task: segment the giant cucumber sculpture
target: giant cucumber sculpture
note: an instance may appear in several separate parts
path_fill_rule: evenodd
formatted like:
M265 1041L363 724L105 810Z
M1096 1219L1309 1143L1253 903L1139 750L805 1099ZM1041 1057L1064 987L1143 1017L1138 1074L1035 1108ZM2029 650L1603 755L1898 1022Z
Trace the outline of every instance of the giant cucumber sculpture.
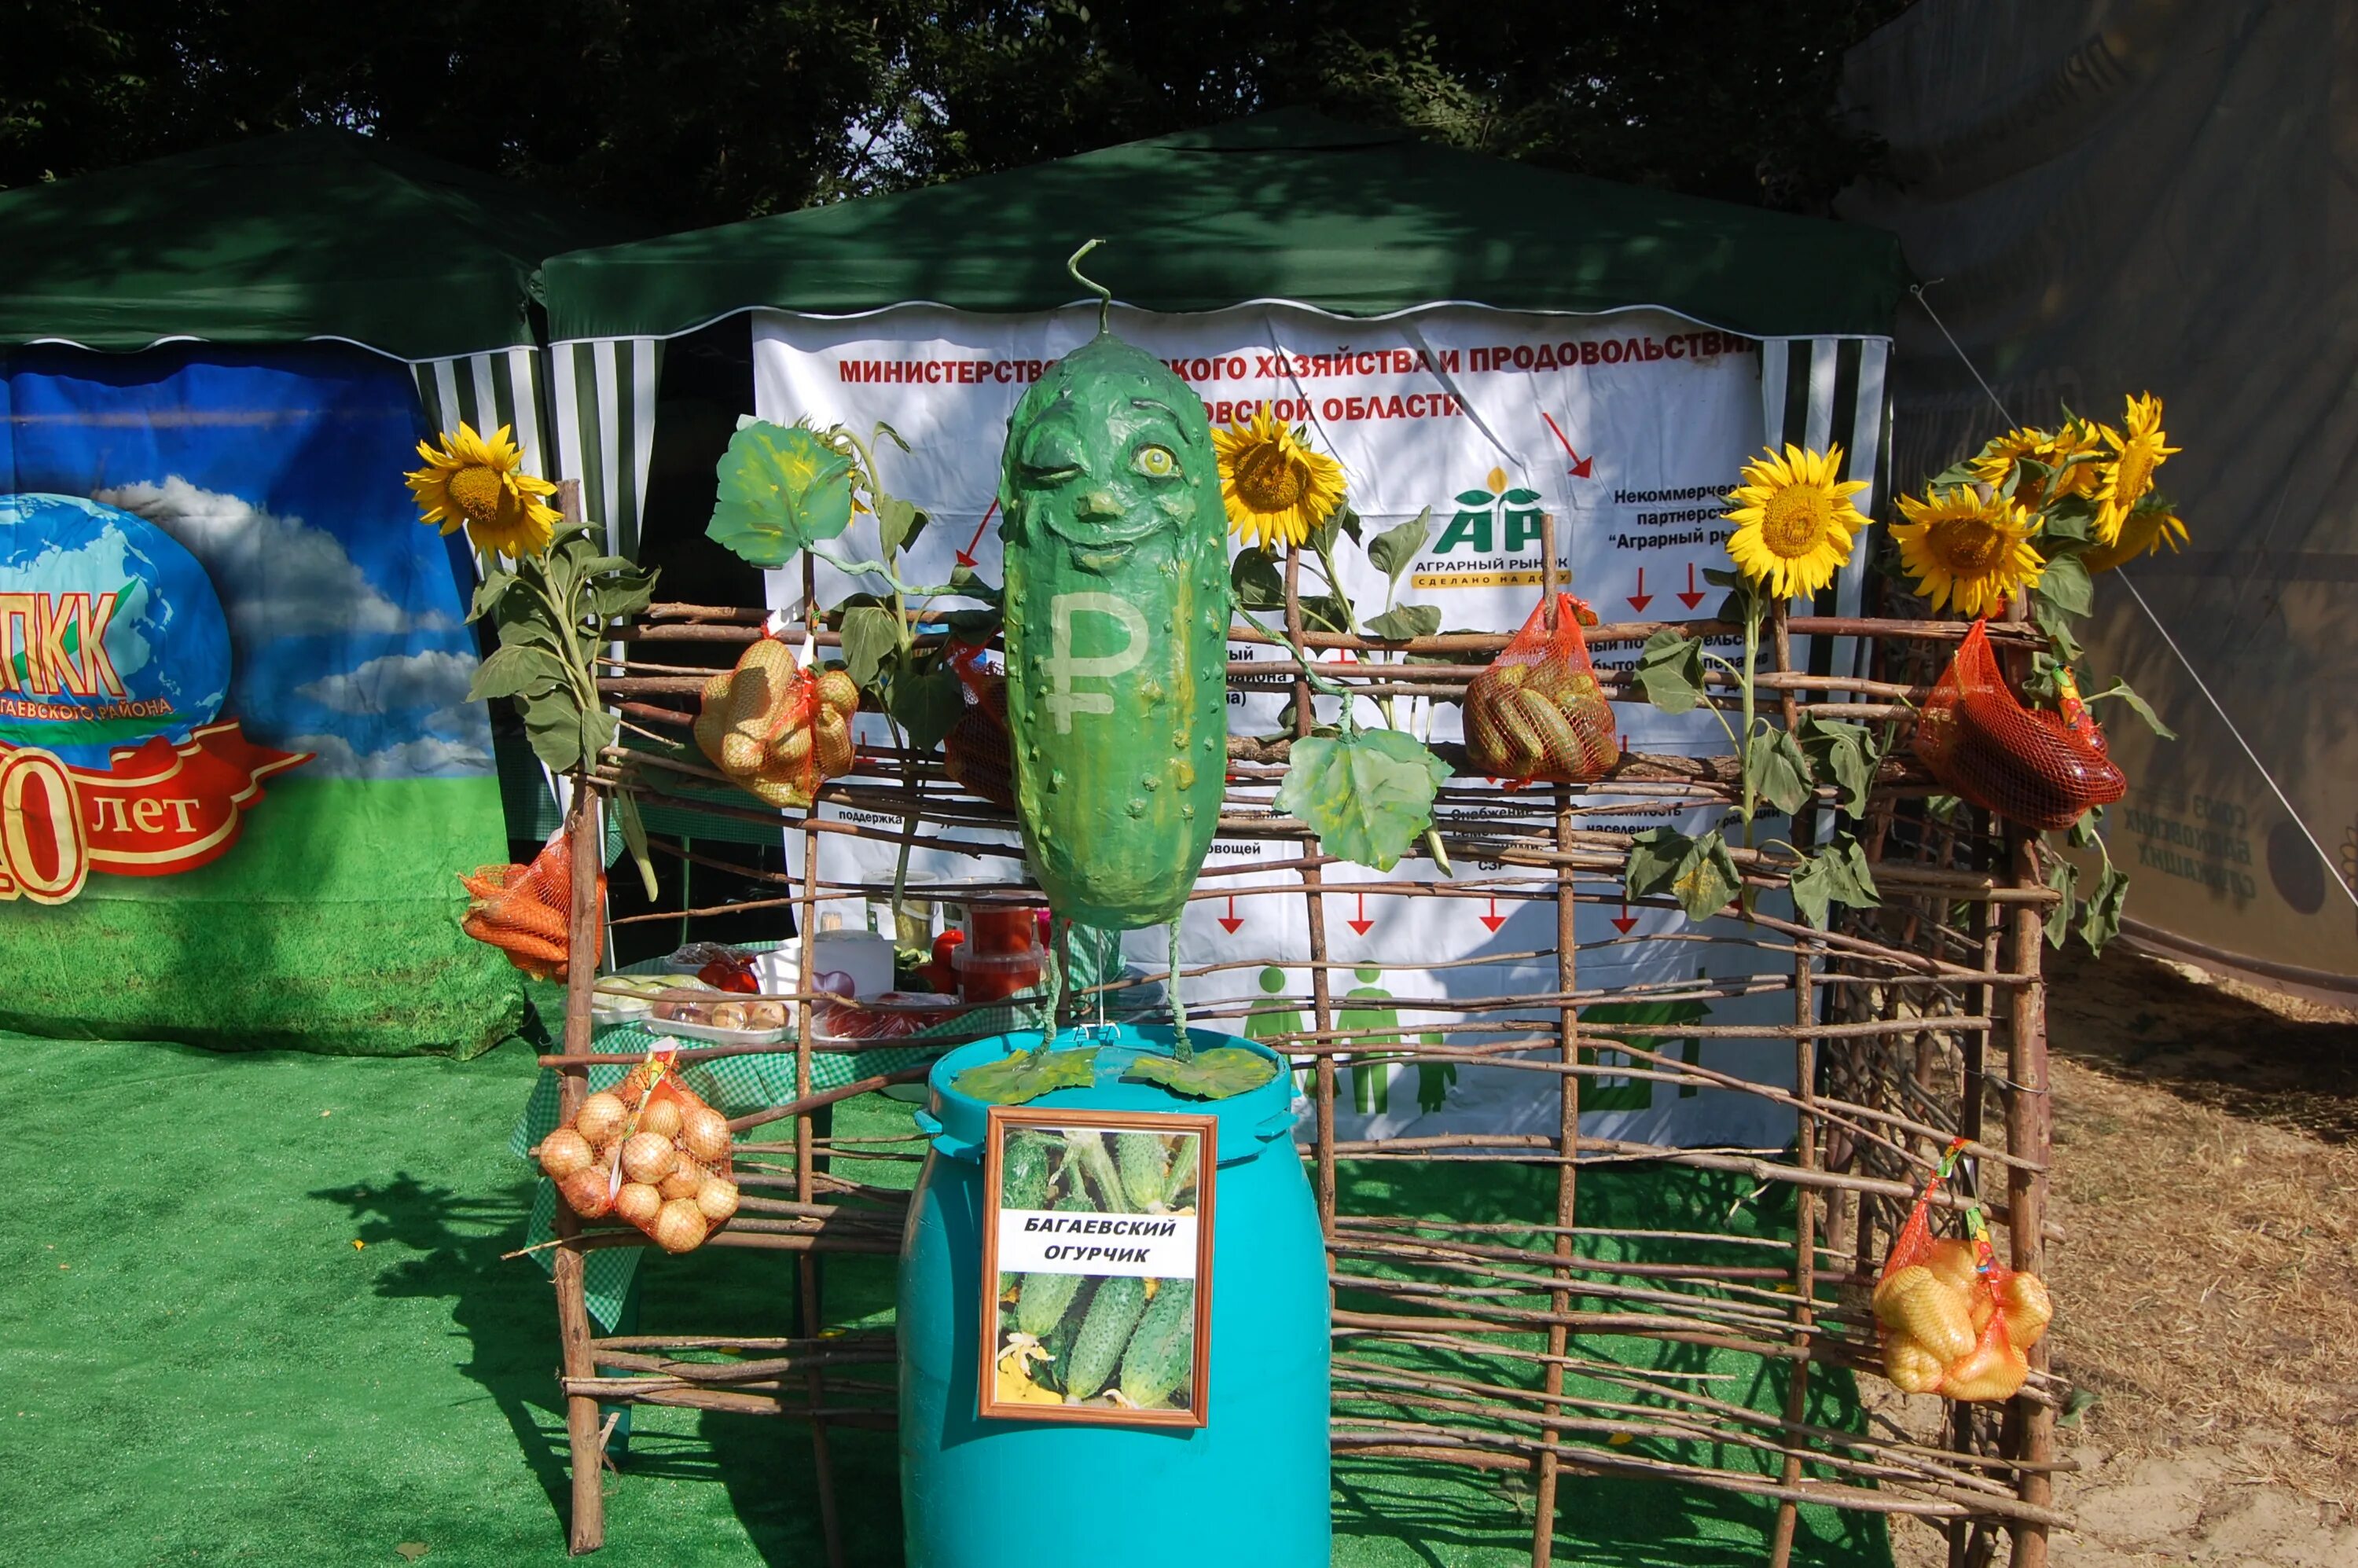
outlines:
M1159 360L1107 331L1102 312L1098 337L1055 363L1028 390L1011 417L999 497L1003 521L1007 709L1021 827L1033 871L1059 915L1105 929L1133 929L1176 920L1206 853L1222 802L1227 736L1225 666L1231 600L1217 465L1203 402Z

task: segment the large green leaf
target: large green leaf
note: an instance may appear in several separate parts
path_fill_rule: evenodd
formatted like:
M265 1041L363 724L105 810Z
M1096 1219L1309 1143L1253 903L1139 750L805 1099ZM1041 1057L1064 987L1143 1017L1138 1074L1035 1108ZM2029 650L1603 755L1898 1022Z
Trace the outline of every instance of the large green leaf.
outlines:
M842 613L840 631L844 663L854 682L864 689L874 688L881 667L899 645L900 619L890 610L872 604L848 607Z
M1448 766L1412 736L1391 730L1365 730L1339 737L1308 737L1293 742L1288 771L1274 800L1278 813L1298 816L1312 827L1326 853L1387 871L1428 828L1434 793L1448 775Z
M1657 827L1635 834L1625 869L1625 894L1633 900L1647 897L1666 890L1693 849L1695 840L1671 827Z
M1218 1047L1197 1054L1186 1061L1156 1054L1141 1054L1124 1076L1126 1081L1152 1082L1184 1097L1209 1100L1228 1098L1260 1087L1276 1074L1276 1065L1258 1053L1239 1047Z
M1690 921L1704 920L1723 911L1742 889L1741 878L1721 833L1714 831L1695 841L1671 881L1671 891Z
M929 520L928 515L905 500L890 494L879 494L876 498L875 511L879 524L880 541L886 557L913 545Z
M555 773L571 773L582 760L582 712L569 689L561 688L537 697L518 698L528 741L536 757Z
M1864 813L1879 751L1873 733L1861 725L1823 719L1804 709L1798 735L1801 748L1810 759L1817 782L1836 787L1840 809L1855 818Z
M1282 609L1284 599L1283 577L1271 553L1256 546L1239 551L1231 565L1231 586L1238 603L1247 610Z
M1703 700L1704 681L1702 642L1667 629L1653 633L1642 649L1633 673L1650 704L1666 713L1678 714L1688 712Z
M2160 738L2173 741L2178 739L2176 732L2164 723L2149 704L2123 679L2116 677L2113 687L2088 697L2084 700L2091 705L2099 700L2116 697L2122 700Z
M1432 635L1440 629L1443 611L1437 606L1422 604L1398 605L1367 622L1367 630L1377 637L1389 640L1405 640Z
M2033 593L2038 599L2067 615L2087 617L2093 610L2093 586L2085 564L2077 555L2058 554L2048 560Z
M1366 547L1369 561L1396 585L1409 569L1430 538L1431 508L1427 507L1414 518L1382 532L1368 542Z
M841 535L852 516L852 460L809 429L754 420L737 430L718 467L718 493L708 535L754 566L769 568L781 567L809 545Z
M928 669L899 671L892 679L888 710L908 734L910 746L919 752L929 751L941 741L959 719L964 706L963 687L954 673L938 663Z
M989 1104L1022 1104L1059 1088L1089 1087L1095 1079L1096 1047L1072 1050L1022 1053L965 1069L951 1083L956 1091Z
M468 690L469 701L523 696L539 696L568 682L568 672L563 662L546 647L529 642L500 645L478 665Z
M1846 833L1812 856L1791 875L1790 888L1796 905L1811 926L1827 930L1832 904L1859 908L1879 907L1879 897L1863 846Z
M1790 816L1809 801L1812 794L1810 762L1790 732L1771 727L1754 734L1746 749L1744 767L1753 791L1780 813Z
M2077 929L2091 950L2098 955L2120 929L2129 879L2126 873L2108 863L2099 876L2093 891L2083 904Z
M2077 868L2070 861L2058 856L2050 866L2045 881L2046 885L2060 895L2060 902L2050 908L2044 922L2044 934L2050 946L2061 949L2066 941L2071 926L2078 873Z

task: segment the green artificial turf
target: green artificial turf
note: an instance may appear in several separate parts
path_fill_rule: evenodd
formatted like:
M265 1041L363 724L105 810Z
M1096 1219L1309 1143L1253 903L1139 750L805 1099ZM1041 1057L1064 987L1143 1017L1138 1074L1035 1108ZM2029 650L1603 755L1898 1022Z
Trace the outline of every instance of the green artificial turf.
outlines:
M473 1061L208 1053L181 1046L0 1037L0 1102L16 1109L0 1162L0 1562L89 1568L174 1564L400 1564L406 1543L423 1563L512 1568L564 1563L565 1432L553 1393L557 1355L551 1292L540 1270L498 1255L519 1243L532 1178L504 1147L535 1068L514 1044ZM642 1408L620 1478L609 1478L608 1550L616 1562L782 1567L820 1564L807 1431L775 1420ZM1372 1460L1337 1465L1336 1562L1362 1568L1516 1563L1528 1539L1528 1484ZM1762 1562L1771 1506L1684 1487L1566 1479L1558 1562L1704 1568ZM792 1268L778 1255L719 1249L649 1263L641 1332L786 1333ZM896 1463L891 1433L833 1433L851 1563L899 1563ZM1528 1218L1552 1209L1552 1176L1521 1170L1470 1194L1451 1172L1387 1165L1352 1184L1346 1207L1450 1204ZM1585 1222L1690 1217L1709 1229L1743 1194L1675 1177L1671 1199L1644 1174L1583 1173ZM1877 1525L1804 1509L1798 1563L1880 1568L1890 1562ZM890 1321L890 1260L830 1259L826 1278L830 1320ZM1725 1372L1723 1396L1776 1405L1782 1387L1753 1364L1690 1352L1689 1368ZM905 1132L908 1107L875 1098L841 1108L837 1134ZM1855 1420L1844 1380L1823 1379L1818 1416ZM1737 1227L1774 1222L1739 1210Z
M77 899L51 907L19 900L0 904L0 1025L59 1037L169 1039L233 1050L290 1048L357 1054L396 1054L429 1051L471 1055L514 1032L524 1015L520 977L500 954L458 929L465 896L453 872L506 858L505 827L495 781L486 778L380 780L305 779L297 772L268 781L265 796L247 810L239 841L214 862L180 874L150 878L92 874Z

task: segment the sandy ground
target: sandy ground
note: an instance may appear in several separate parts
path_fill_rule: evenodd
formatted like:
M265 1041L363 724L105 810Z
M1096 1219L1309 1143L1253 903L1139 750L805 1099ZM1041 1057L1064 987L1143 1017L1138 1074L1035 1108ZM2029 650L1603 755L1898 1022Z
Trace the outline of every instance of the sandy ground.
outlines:
M2185 1563L2358 1568L2358 1015L2273 996L2116 948L2098 964L2076 946L2054 965L2050 1011L2059 1185L2052 1213L2069 1238L2052 1251L2058 1368L2096 1400L2066 1422L2064 1452L2082 1468L2060 1481L2057 1500L2082 1526L2055 1541L2051 1560L2066 1568L2146 1568ZM1911 1520L1893 1530L1899 1568L1942 1568L1949 1561L1946 1537ZM1938 1418L1939 1401L1887 1394L1883 1413L1920 1433Z

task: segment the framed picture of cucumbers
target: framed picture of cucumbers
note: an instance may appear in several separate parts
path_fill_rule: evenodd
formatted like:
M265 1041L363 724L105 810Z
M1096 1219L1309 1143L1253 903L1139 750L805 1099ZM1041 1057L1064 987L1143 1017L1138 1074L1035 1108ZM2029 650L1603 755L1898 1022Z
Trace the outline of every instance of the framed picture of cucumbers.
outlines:
M986 1136L979 1415L986 1419L1199 1427L1206 1424L1217 1119L1209 1115L1119 1113L992 1107Z

